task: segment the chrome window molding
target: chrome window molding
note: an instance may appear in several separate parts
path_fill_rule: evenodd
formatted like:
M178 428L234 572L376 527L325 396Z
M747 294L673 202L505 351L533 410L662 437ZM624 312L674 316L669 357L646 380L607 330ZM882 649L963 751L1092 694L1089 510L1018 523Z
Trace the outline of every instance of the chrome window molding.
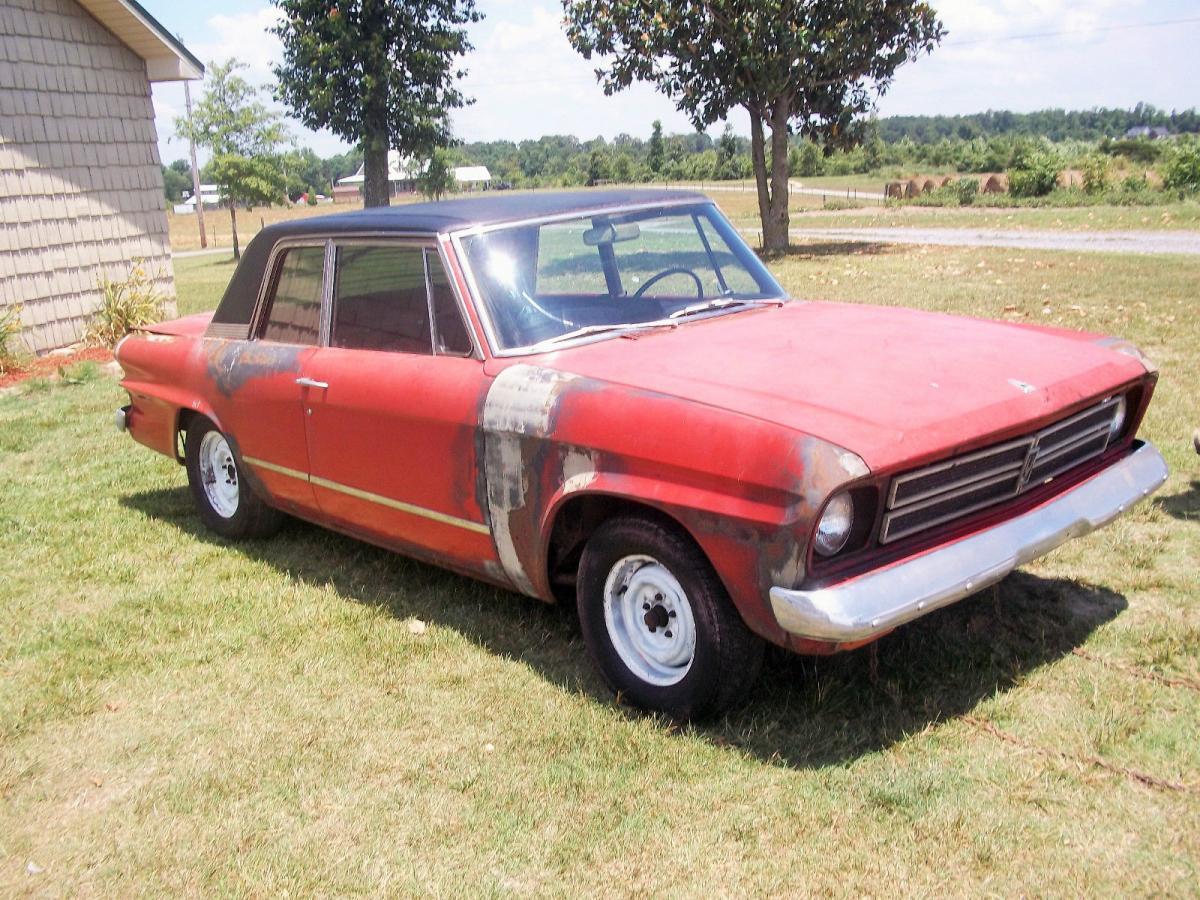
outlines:
M535 351L532 345L501 349L491 318L482 299L482 293L462 243L463 238L479 236L504 229L554 223L599 215L613 215L659 209L673 209L690 206L704 206L723 219L736 232L714 201L704 196L687 196L676 200L651 202L609 207L584 208L567 213L533 217L485 226L475 226L446 232L467 285L471 302L481 325L490 355L497 358L506 358L534 355L551 351ZM582 336L574 340L556 345L555 351L601 342L618 337L625 332L617 331ZM720 309L690 317L689 322L744 312L746 308ZM794 302L780 286L782 295L776 299L784 303Z
M269 302L272 297L279 267L286 252L291 249L303 247L323 247L325 251L325 261L322 276L321 318L324 319L327 298L326 291L328 279L328 237L308 235L281 239L274 244L267 261L247 333L247 339L254 341L261 340L261 332L265 316L267 315ZM319 334L317 344L291 344L291 346L321 346L321 338ZM287 345L283 342L269 342Z
M322 284L320 335L318 345L305 344L296 346L331 347L333 293L336 276L336 250L342 246L406 246L421 249L425 258L426 288L428 296L432 288L429 276L428 252L436 251L454 295L472 347L469 354L439 353L436 346L435 325L431 314L431 355L483 359L478 336L455 279L451 278L440 236L427 232L364 231L360 232L325 232L308 235L281 238L272 246L259 287L249 326L237 326L239 334L230 336L250 340L259 340L263 318L266 314L277 271L283 254L291 248L324 246L325 254Z

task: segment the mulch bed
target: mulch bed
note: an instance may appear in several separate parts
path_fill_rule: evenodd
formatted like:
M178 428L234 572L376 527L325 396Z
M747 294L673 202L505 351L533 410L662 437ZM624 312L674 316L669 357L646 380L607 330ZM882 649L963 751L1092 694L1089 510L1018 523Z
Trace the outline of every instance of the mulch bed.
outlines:
M55 374L59 368L68 367L87 361L103 364L113 360L112 351L103 347L87 347L67 356L44 356L28 361L19 368L10 370L0 376L0 388L10 387L30 378L47 377Z

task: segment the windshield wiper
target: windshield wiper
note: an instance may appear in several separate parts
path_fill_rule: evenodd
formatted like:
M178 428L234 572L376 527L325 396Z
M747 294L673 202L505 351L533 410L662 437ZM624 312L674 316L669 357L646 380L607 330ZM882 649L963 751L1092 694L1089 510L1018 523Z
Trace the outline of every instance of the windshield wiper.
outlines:
M681 308L669 314L667 319L675 319L710 311L740 306L749 306L772 305L782 306L784 301L780 299L716 298Z
M587 325L562 334L542 340L526 348L529 352L539 352L559 344L590 335L616 331L631 331L670 326L674 324L663 319L639 323L620 323Z

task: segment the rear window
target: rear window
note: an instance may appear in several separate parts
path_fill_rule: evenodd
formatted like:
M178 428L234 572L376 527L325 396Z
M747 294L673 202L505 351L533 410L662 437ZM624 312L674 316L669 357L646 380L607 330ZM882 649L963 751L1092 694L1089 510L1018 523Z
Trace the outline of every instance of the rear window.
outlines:
M263 340L285 343L315 345L319 340L324 258L325 251L323 246L287 248L278 267L267 317L261 335Z

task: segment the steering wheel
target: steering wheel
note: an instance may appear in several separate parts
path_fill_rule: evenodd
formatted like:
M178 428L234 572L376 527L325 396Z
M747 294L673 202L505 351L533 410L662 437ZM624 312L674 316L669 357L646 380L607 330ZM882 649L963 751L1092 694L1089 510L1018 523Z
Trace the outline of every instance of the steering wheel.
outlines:
M665 269L649 278L631 295L633 299L641 298L646 291L653 285L664 278L677 274L687 275L694 280L697 290L697 300L703 299L704 289L701 278L692 270L685 267L679 266Z

